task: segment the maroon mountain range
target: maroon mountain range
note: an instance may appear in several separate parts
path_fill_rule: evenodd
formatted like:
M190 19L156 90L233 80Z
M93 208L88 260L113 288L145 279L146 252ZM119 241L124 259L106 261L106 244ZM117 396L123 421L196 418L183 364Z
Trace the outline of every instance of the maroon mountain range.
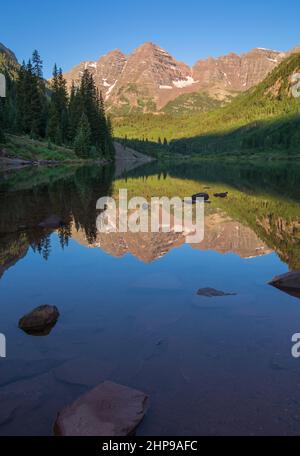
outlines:
M125 113L135 108L143 112L152 112L159 111L170 101L185 93L200 92L206 92L214 98L223 100L228 97L247 90L260 82L286 57L292 52L300 51L299 47L287 52L276 51L263 48L256 48L247 53L241 54L232 53L216 58L210 58L197 61L192 68L187 65L174 59L169 53L151 42L146 42L128 55L123 54L119 49L112 51L95 61L85 61L76 66L65 74L69 87L73 80L77 85L84 69L88 69L94 76L96 84L101 91L109 108L118 109Z

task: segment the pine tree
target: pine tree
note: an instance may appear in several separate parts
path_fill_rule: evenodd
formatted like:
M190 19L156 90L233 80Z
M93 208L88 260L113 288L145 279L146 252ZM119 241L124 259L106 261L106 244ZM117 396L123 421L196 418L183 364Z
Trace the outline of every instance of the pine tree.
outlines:
M58 79L59 101L59 105L60 123L60 127L63 140L63 143L66 143L68 138L69 117L68 116L68 97L67 86L66 81L63 76L62 70L60 67L58 74Z
M52 93L51 95L51 99L49 111L47 130L47 137L53 142L59 144L61 143L61 139L59 123L59 117L57 107L56 100L58 89L58 73L57 66L55 63L52 75L51 88Z
M110 120L106 119L104 101L101 94L96 88L93 77L88 70L84 70L81 80L80 86L76 89L73 83L72 85L69 106L69 137L75 144L75 136L77 141L83 114L87 118L90 129L90 144L93 150L93 155L99 157L104 157L111 159L114 155L114 150L112 132L112 128Z
M22 134L29 134L33 137L44 137L45 133L46 113L46 101L44 81L36 74L42 74L42 70L41 61L36 50L34 67L31 60L28 61L27 65L23 62L22 66L19 68L17 81L16 84L16 131Z
M67 143L69 138L69 126L68 103L68 97L66 85L66 82L63 76L61 68L58 71L56 64L55 64L53 72L53 76L51 84L51 92L52 90L49 112L47 131L47 135L49 139L53 142L57 144Z
M82 107L81 98L78 90L75 86L74 82L72 82L69 101L69 120L68 139L71 144L73 142L76 135L78 125L82 115Z
M90 151L91 147L91 130L87 116L83 113L79 124L76 136L74 142L74 148L77 155L81 158L88 158L89 156Z
M33 75L37 78L41 80L43 79L43 63L39 54L37 50L34 50L32 56L32 69Z

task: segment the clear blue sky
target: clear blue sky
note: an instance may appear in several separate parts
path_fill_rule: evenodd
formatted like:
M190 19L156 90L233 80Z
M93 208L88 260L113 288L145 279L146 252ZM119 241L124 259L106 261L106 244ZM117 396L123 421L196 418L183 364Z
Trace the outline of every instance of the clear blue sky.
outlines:
M282 50L286 50L300 43L300 1L256 0L248 1L190 0L61 0L11 0L1 3L0 10L1 18L0 41L15 52L19 60L28 59L33 49L38 48L44 61L45 76L49 76L55 61L66 70L83 60L93 60L113 49L119 48L127 54L145 41L151 41L163 47L178 59L190 64L203 57L222 55L230 51L243 52L255 47L264 47Z

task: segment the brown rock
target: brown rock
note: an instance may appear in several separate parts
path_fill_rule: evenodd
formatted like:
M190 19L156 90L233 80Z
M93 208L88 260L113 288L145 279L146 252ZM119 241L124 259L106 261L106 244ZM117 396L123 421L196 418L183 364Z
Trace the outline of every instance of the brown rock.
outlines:
M296 270L279 276L274 277L269 283L270 285L275 287L293 296L300 298L300 270Z
M226 198L228 196L228 192L223 192L225 193L216 193L215 192L214 197L221 198Z
M205 202L206 201L210 200L209 199L209 194L208 194L204 192L205 193L199 193L192 195L192 202L195 203L196 203L197 198L203 198Z
M104 382L92 390L75 401L72 405L68 406L59 413L54 426L54 434L58 436L128 436L133 434L145 415L148 397L143 393L127 387L110 382Z
M59 312L56 306L43 305L38 307L20 319L19 324L19 328L28 334L32 335L41 336L48 335L51 331L55 325L57 321L59 316Z

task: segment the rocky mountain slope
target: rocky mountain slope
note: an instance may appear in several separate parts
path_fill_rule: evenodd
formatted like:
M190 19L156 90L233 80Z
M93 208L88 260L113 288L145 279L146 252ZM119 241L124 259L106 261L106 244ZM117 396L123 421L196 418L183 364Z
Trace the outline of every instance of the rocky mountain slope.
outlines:
M18 62L16 57L14 53L9 49L1 43L0 44L0 70L4 72L7 72L12 75L14 74L16 69L18 66Z
M114 119L114 130L116 137L125 137L138 140L130 143L130 146L146 153L156 152L158 138L166 138L170 145L164 150L168 153L185 153L190 154L227 152L232 153L253 150L257 151L277 150L285 154L289 149L292 154L299 153L300 135L299 123L300 99L294 92L299 92L298 79L300 71L300 52L292 53L273 70L262 82L245 92L241 93L225 106L206 113L199 112L185 116L159 116L151 114L144 116L133 116ZM149 141L143 141L144 137Z
M11 50L6 47L1 43L0 44L0 54L1 56L5 56L6 58L15 62L16 63L17 63L17 59L15 55Z
M78 83L83 70L87 69L94 75L97 86L102 92L110 110L123 114L131 112L158 112L171 101L183 94L189 94L197 92L205 92L214 99L223 100L238 93L243 92L256 85L260 82L292 52L296 52L297 48L286 53L262 48L254 49L247 53L240 55L233 53L217 58L209 58L205 60L200 60L192 67L176 60L166 51L160 47L150 42L146 42L127 56L119 50L113 51L95 61L84 61L65 74L69 87L72 82Z
M203 89L207 88L209 92L213 91L217 93L222 93L231 90L237 92L241 92L245 91L261 82L286 56L286 53L262 48L256 48L247 53L240 55L233 53L217 58L210 58L206 60L199 60L193 68L193 73L194 77L198 82L199 88Z
M237 97L226 107L207 114L205 119L199 115L193 119L194 125L187 125L190 131L183 127L185 139L174 144L174 150L185 150L190 152L226 152L235 149L239 151L255 149L255 151L273 149L298 153L299 149L300 99L293 94L296 89L294 79L300 72L300 53L292 54L277 67L258 85Z

